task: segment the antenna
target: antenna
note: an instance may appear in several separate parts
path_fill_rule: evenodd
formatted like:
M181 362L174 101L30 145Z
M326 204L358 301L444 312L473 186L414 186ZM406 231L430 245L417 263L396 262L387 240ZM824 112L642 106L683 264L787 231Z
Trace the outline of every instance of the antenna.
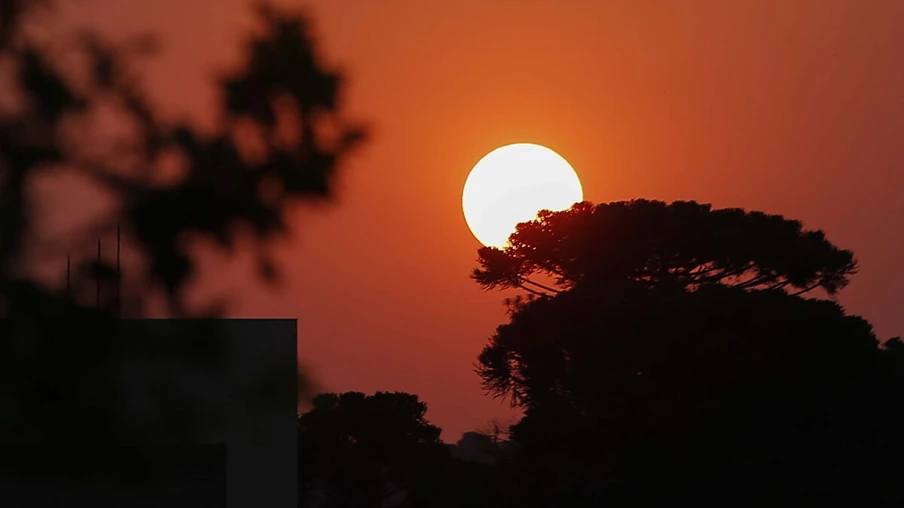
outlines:
M96 277L96 306L98 310L100 307L101 288L100 279L100 274L98 273ZM102 239L98 238L97 243L97 262L99 268L101 261L101 240Z
M116 299L115 304L117 317L121 317L121 226L118 222L117 227L116 259L116 293L115 297Z

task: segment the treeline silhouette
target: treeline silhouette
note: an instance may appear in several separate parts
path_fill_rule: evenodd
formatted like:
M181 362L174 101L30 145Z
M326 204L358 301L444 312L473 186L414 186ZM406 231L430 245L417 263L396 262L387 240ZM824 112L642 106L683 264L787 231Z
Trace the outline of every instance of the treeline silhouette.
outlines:
M904 345L897 337L880 344L867 320L847 314L832 298L845 286L857 268L853 254L830 243L821 231L804 230L799 222L778 216L693 203L637 200L595 205L583 202L564 212L542 212L535 221L519 225L506 249L483 248L473 278L484 288L524 288L529 297L510 300L510 320L499 327L479 356L477 371L490 395L506 398L524 410L524 417L510 428L510 439L500 443L485 437L494 460L470 460L438 443L438 429L426 422L424 405L411 394L321 395L299 422L302 497L314 506L660 506L674 503L713 506L891 506L904 501L900 486L904 445Z

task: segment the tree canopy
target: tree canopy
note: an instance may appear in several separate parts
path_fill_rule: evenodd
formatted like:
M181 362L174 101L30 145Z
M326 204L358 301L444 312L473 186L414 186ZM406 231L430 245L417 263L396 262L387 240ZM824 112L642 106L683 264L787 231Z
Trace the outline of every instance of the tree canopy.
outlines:
M310 503L322 502L335 507L379 507L390 501L401 503L424 475L449 454L440 440L440 429L425 420L426 406L415 394L379 392L371 395L355 392L325 393L313 398L313 408L299 417L300 497Z
M800 222L773 215L736 209L714 209L709 205L680 201L667 204L660 201L635 200L594 205L584 202L562 212L541 211L537 220L520 224L505 249L483 248L479 251L479 266L471 276L487 289L517 287L536 293L549 294L586 282L593 284L612 284L621 281L631 281L651 285L676 285L688 288L716 283L749 289L786 288L800 294L819 288L833 295L846 285L858 267L851 251L839 249L828 241L821 231L804 230ZM553 277L557 287L551 287L531 279L539 275Z
M116 199L116 211L73 237L91 241L121 224L126 240L143 255L149 277L141 287L141 295L156 287L164 291L174 315L186 314L182 293L198 261L187 240L205 237L223 251L232 252L239 237L247 236L258 255L264 278L273 281L277 270L268 254L269 241L287 232L286 208L296 201L326 198L330 195L332 176L337 165L362 138L363 129L344 118L339 104L340 76L321 61L304 17L260 4L257 14L261 30L246 41L242 64L223 75L212 91L219 94L215 128L211 131L188 122L171 120L159 112L143 87L135 67L155 50L154 38L137 36L115 43L92 31L43 38L35 37L33 27L41 23L53 1L19 0L3 3L0 61L7 64L0 85L5 100L0 101L0 204L0 274L5 282L0 290L12 292L12 281L28 261L19 256L32 226L29 222L35 205L26 191L37 176L73 174L85 177ZM119 129L113 134L98 127L102 116L114 118ZM93 266L87 277L113 276L112 266Z
M690 202L639 201L594 205L583 203L563 212L543 212L536 221L519 225L507 249L482 249L474 278L485 288L521 287L537 295L514 306L508 323L500 325L479 356L477 369L487 391L525 409L525 417L511 429L523 464L534 464L524 474L538 474L533 485L546 485L543 495L589 503L620 500L702 499L706 496L795 496L811 501L833 495L854 502L877 477L891 481L890 471L901 471L897 457L904 449L898 430L904 419L898 400L904 393L898 341L882 348L868 321L848 314L836 301L803 297L816 288L834 296L857 270L853 254L830 243L822 232L804 230L799 222L757 212L717 209ZM888 499L892 491L876 487L870 493ZM530 279L539 276L554 279L549 285Z

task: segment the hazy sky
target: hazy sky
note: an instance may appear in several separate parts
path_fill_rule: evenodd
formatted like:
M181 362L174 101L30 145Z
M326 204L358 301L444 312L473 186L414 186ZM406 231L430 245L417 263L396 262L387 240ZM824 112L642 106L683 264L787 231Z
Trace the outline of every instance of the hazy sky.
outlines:
M309 8L326 58L348 72L348 111L372 124L372 139L344 170L338 202L315 212L298 211L295 237L282 250L287 276L282 293L266 293L245 277L209 270L203 282L208 291L230 290L237 296L234 315L299 318L299 348L324 388L337 391L403 390L418 393L429 405L428 417L443 427L448 441L496 416L512 414L504 405L483 395L472 368L479 350L505 316L501 293L484 293L468 277L479 245L466 228L460 207L462 187L470 167L487 152L506 143L524 141L548 145L570 161L581 177L588 201L640 198L686 199L784 214L826 231L831 241L855 251L863 268L840 299L849 310L870 319L882 339L904 333L900 299L904 286L904 203L900 197L904 175L904 2L875 0L673 1L648 2L472 0L284 1L278 3ZM210 80L216 70L235 60L238 37L251 21L245 0L83 0L70 19L100 25L115 35L149 29L161 35L165 52L146 69L155 100L168 111L206 118L214 101Z

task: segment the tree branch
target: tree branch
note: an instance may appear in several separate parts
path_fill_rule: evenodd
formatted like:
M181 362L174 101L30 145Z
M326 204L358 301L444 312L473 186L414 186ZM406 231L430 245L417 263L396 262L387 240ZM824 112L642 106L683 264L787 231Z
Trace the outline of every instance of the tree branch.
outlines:
M734 287L744 289L750 288L762 284L769 282L771 280L776 280L779 278L774 275L766 273L767 274L761 274L745 282L742 282L734 285Z
M547 297L552 295L550 295L550 294L535 290L525 286L524 284L518 284L518 287L528 292L537 296Z
M562 291L537 282L533 281L526 277L520 276L518 278L522 281L550 292L554 294L558 294Z
M817 282L809 286L805 287L798 291L790 294L792 296L799 296L803 294L807 293L819 287L821 283Z

